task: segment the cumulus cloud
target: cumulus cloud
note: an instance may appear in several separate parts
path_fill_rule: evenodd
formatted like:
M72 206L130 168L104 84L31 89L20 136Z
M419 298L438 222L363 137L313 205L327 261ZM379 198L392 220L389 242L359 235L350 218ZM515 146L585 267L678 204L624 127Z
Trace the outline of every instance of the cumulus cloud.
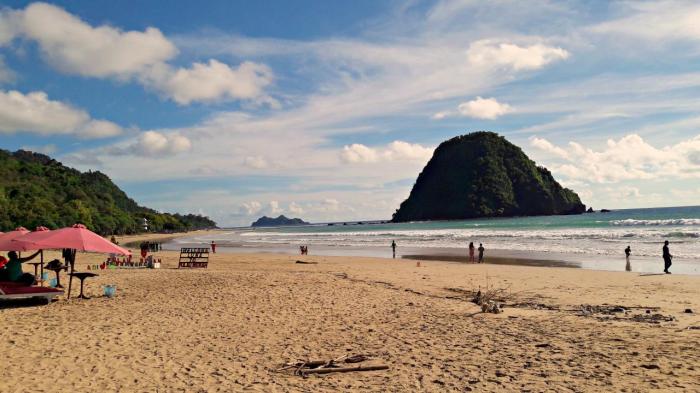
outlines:
M168 158L171 156L190 151L192 147L192 143L187 137L174 133L167 134L155 131L146 131L141 134L131 143L127 145L109 147L105 149L105 153L114 156L141 155L156 158Z
M93 77L128 76L142 71L149 66L163 62L173 57L177 52L176 48L158 29L150 27L143 31L124 31L108 26L93 27L59 7L44 3L33 3L27 7L22 14L21 25L23 36L36 41L47 61L64 72Z
M481 40L470 45L467 54L470 63L477 66L490 67L494 66L511 68L515 71L539 69L552 62L565 59L569 57L569 52L562 48L547 46L543 44L537 44L526 46L521 46L510 43L495 43L489 40Z
M94 120L84 111L62 102L51 100L45 92L32 92L25 94L18 91L0 91L0 133L31 132L43 135L60 134L72 134L88 138L106 137L118 135L123 131L118 125L104 120Z
M35 42L46 61L56 68L66 73L97 78L116 78L122 80L136 80L180 104L186 105L196 101L203 102L222 100L245 100L277 106L277 102L262 91L273 81L273 74L267 65L244 61L236 68L211 58L207 63L195 63L189 68L175 68L166 63L178 54L177 47L156 28L150 26L143 31L123 31L115 27L104 25L94 27L59 7L44 3L34 3L21 10L10 10L0 11L0 47L18 36ZM0 82L12 76L0 61Z
M248 215L252 215L256 214L260 212L262 208L262 204L258 201L248 201L250 202L245 202L241 204L239 208L239 212L242 214Z
M419 144L413 144L402 141L395 141L382 148L372 148L362 144L353 144L344 146L340 154L341 160L348 163L371 163L383 161L427 161L433 153L433 149L425 147Z
M531 146L551 154L560 158L569 158L569 153L565 149L558 147L554 145L550 142L548 140L536 137L531 137L530 142Z
M493 120L512 111L511 107L507 104L501 103L493 98L487 98L477 97L476 99L462 103L458 106L458 110L461 115L481 119Z
M231 99L252 100L271 100L264 95L264 88L273 82L273 73L266 65L250 62L244 62L236 68L232 68L228 65L212 59L207 63L194 63L191 68L180 68L175 70L167 68L151 72L143 78L145 83L160 91L178 103L184 105L189 104L194 101L202 102Z
M571 141L566 148L555 146L548 141L540 138L531 138L531 145L539 149L554 154L564 162L548 166L554 173L569 179L578 180L593 183L609 183L627 180L677 178L700 178L700 163L694 160L700 152L700 135L671 146L655 147L645 141L640 135L630 134L617 140L609 139L605 148L598 151L588 148Z
M273 200L268 203L268 205L267 210L270 215L278 215L284 212L284 209L281 208L278 201L274 200Z
M298 204L295 202L291 202L288 207L288 211L293 214L298 215L302 214L304 213L304 209Z

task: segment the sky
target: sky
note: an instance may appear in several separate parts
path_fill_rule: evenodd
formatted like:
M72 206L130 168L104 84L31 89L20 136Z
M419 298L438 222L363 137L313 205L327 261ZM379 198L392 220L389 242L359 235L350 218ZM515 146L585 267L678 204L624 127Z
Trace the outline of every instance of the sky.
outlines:
M314 1L208 1L205 6L198 2L165 0L121 2L94 0L51 2L2 1L0 9L0 149L41 151L77 169L103 171L140 204L162 211L207 214L221 226L247 225L262 215L283 214L315 222L388 219L408 193L439 142L477 130L498 131L596 209L700 205L700 7L697 2L669 1L422 1L336 0Z

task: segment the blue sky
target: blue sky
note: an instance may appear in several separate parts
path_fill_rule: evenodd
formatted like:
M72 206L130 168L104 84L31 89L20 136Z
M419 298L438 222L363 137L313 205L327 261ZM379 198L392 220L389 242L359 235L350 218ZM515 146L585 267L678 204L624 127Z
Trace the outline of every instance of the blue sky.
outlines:
M408 194L413 181L440 141L475 130L494 130L508 138L596 209L700 204L700 71L700 6L693 2L454 1L210 1L206 7L186 1L112 2L106 1L37 3L6 0L0 14L0 148L43 151L76 168L101 170L142 204L164 211L208 214L222 225L246 225L262 214L284 214L314 221L386 219Z

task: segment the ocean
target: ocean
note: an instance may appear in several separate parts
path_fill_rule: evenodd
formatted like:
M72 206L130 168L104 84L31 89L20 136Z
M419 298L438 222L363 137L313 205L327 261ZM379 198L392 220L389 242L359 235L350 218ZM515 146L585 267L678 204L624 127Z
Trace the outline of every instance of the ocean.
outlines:
M360 250L387 249L392 241L396 241L400 251L409 248L429 255L431 249L467 249L469 242L482 243L487 250L509 251L526 254L591 257L596 256L624 256L624 247L631 246L633 257L660 257L663 240L669 240L674 262L681 260L700 264L700 206L662 208L624 209L603 213L598 212L578 215L482 219L402 223L330 225L325 224L289 227L245 229L226 231L200 239L188 239L189 242L207 242L214 239L221 247L234 247L278 250L282 249L297 250L299 245L306 244L311 248L338 249L337 255L364 255ZM377 256L372 252L366 252L367 256Z

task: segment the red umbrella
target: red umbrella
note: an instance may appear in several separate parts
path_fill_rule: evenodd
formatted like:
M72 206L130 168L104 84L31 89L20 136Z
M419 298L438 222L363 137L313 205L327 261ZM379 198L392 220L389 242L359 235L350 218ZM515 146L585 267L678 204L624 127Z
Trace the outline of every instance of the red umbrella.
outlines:
M37 233L29 242L25 242L24 239L16 239L15 242L20 244L28 249L69 249L82 251L119 254L122 255L132 255L129 251L112 243L99 235L89 230L83 224L76 224L71 227L64 228L52 231L46 231L42 233ZM69 283L68 299L70 297L71 287L74 268L74 261L71 262L71 273Z

